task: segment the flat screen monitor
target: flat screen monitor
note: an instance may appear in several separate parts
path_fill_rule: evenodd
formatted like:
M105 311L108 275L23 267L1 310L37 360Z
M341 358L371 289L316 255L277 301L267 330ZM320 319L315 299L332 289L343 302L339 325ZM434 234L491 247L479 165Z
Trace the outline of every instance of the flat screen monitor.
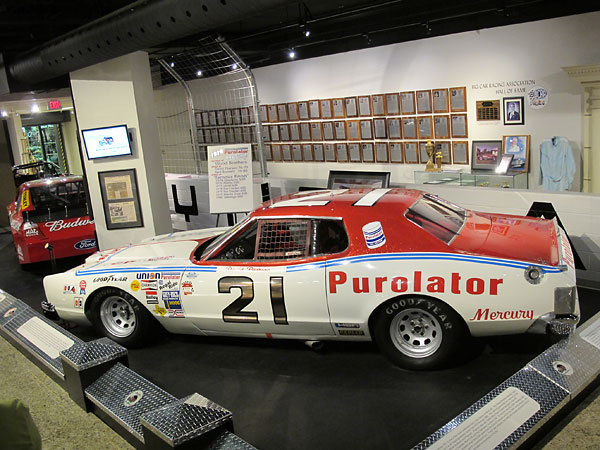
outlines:
M87 156L89 160L101 158L128 155L132 155L132 150L126 125L118 125L107 127L83 130L82 131L83 138Z

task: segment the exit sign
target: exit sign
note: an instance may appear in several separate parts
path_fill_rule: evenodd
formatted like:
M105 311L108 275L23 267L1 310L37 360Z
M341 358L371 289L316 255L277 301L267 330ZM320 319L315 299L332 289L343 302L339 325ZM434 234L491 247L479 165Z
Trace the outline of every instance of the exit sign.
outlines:
M61 104L60 100L52 100L48 102L48 109L50 110L54 110L61 109Z

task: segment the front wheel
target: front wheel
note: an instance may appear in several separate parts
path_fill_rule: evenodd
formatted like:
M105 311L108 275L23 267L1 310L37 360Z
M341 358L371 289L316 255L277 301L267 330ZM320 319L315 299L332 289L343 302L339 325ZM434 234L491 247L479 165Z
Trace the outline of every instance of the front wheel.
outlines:
M373 338L382 352L395 364L401 367L413 370L426 370L440 368L450 364L460 348L465 344L469 334L466 326L458 314L447 305L436 299L416 297L405 297L392 300L382 308L374 318L373 327Z

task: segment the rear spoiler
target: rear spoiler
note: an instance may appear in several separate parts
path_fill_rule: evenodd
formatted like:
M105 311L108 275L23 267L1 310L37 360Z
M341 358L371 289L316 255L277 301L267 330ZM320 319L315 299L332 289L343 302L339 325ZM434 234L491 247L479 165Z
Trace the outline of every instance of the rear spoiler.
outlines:
M575 271L573 254L566 233L558 224L557 218L555 216L552 220L556 233L557 239L557 243L559 255L559 263L557 267L562 271L566 271L570 268Z

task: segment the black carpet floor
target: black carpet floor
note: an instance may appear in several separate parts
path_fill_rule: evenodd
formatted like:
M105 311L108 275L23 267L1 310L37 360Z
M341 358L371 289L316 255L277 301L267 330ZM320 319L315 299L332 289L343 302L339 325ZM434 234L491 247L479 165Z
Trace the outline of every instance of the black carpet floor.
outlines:
M319 353L312 351L301 342L168 335L152 346L129 351L130 367L179 398L196 391L233 412L235 433L261 450L302 449L407 449L418 443L521 368L553 342L546 336L527 335L496 338L483 341L480 350L468 360L453 368L435 372L409 372L395 367L382 356L372 344L328 343L324 351ZM35 265L24 270L19 266L10 234L0 235L0 287L38 310L43 296L42 277L51 272L49 263ZM583 320L590 317L600 309L600 299L597 291L579 289ZM84 340L91 340L99 337L91 327L76 327L69 330ZM59 271L81 263L82 259L59 261Z

